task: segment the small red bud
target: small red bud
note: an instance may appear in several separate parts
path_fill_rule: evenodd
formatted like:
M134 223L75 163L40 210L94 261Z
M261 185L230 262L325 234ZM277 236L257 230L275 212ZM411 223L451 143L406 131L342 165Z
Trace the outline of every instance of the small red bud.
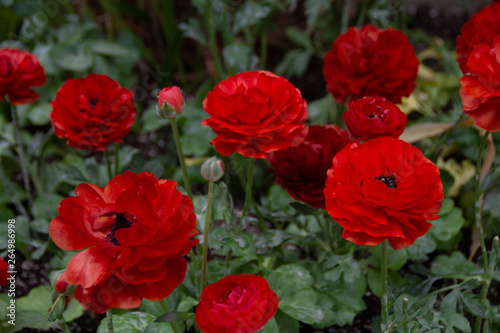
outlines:
M56 282L54 287L55 291L59 293L60 294L65 294L68 289L69 285L66 280L65 277L65 273L64 273L60 275Z
M158 104L157 111L159 116L165 119L171 119L177 115L182 113L184 106L184 101L181 89L176 86L163 88L158 95Z

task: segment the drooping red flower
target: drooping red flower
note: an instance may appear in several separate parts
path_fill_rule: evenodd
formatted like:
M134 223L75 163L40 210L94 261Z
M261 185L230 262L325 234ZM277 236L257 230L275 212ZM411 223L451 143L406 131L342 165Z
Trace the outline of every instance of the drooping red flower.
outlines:
M269 285L265 279L261 277L253 275L232 275L221 279L217 282L206 287L202 292L199 303L196 309L196 321L200 329L205 333L253 333L259 331L276 313L279 304L279 300L275 292L270 289Z
M115 81L106 75L91 74L84 78L78 79L69 79L58 91L55 99L51 102L52 110L50 117L55 135L62 138L67 138L67 144L73 148L96 151L105 150L109 142L122 142L122 137L129 133L137 111L133 101L133 94L130 90L123 88Z
M332 167L328 172L325 190L326 208L331 217L344 228L343 233L344 238L359 245L376 245L387 239L392 247L397 250L409 246L419 237L425 234L432 225L426 221L437 219L443 198L443 188L438 168L422 154L420 150L401 140L385 137L367 141L363 144L351 143L334 157Z
M343 113L343 118L348 129L352 137L360 141L364 141L378 137L392 137L397 139L403 132L406 126L407 118L405 114L393 103L382 97L363 97L361 99L351 102L347 111Z
M13 49L5 48L7 49L0 49L0 101L8 95L10 103L17 105L33 103L38 99L39 94L31 88L42 86L46 81L44 70L35 56L28 52L23 50Z
M462 86L460 92L464 112L473 119L476 125L489 131L496 132L500 130L500 15L500 3L490 5L471 17L463 27L461 34L457 38L457 53L460 66L465 75L460 80Z
M184 106L184 101L181 89L176 86L171 87L166 87L161 90L158 95L158 100L159 110L158 112L161 117L166 119L174 117L177 115L182 113Z
M7 262L1 257L0 258L0 286L4 286L7 285L10 274L8 273L9 269L9 266Z
M270 152L298 145L304 140L306 134L304 122L307 118L307 106L299 91L286 79L266 71L252 71L234 75L219 83L207 96L203 103L204 110L212 117L202 121L203 125L210 126L217 135L211 142L219 153L223 155L230 155L235 151L247 157L266 158Z
M115 177L103 188L90 184L81 184L75 189L76 197L64 198L59 207L59 216L53 219L49 226L49 233L56 245L65 250L85 250L75 255L68 264L65 276L67 283L77 285L74 296L85 307L97 313L102 313L113 307L128 309L138 307L143 298L155 301L163 299L182 283L187 267L184 257L198 241L190 239L196 234L196 217L193 211L193 206L189 198L176 190L176 182L169 180L157 180L153 174L145 172L138 174L129 171Z
M351 142L348 132L335 125L329 125L323 126L315 125L309 127L307 137L300 145L277 151L270 155L269 160L272 165L272 171L276 177L277 183L281 185L294 199L304 202L316 208L325 208L325 199L323 191L325 186L326 174L332 163L333 158L347 143Z
M401 31L390 28L384 29L379 29L371 25L366 25L359 28L350 28L333 42L331 50L326 53L323 69L323 73L326 84L326 88L338 102L344 102L350 97L356 99L366 96L382 96L395 103L401 102L401 98L410 94L415 88L419 62L412 47L407 38Z

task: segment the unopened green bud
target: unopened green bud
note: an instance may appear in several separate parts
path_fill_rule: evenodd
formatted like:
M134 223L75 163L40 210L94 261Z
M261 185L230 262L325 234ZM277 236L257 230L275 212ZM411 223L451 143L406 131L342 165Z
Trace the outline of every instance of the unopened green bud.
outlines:
M201 175L208 181L216 182L217 181L224 175L224 165L222 161L216 157L211 157L204 162L201 167Z

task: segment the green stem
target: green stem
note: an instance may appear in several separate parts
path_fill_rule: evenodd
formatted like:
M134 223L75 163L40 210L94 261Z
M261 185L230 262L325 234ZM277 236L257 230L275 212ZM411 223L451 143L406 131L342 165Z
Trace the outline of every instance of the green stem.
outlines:
M63 317L59 320L59 325L61 329L64 333L71 333L71 331L70 331L68 326Z
M109 147L107 147L105 151L105 155L107 170L109 180L111 180L113 176L112 175L112 171L110 158L109 153Z
M402 299L403 311L404 319L408 321L403 326L403 332L406 333L411 333L411 329L409 321L408 311L409 307L409 301L406 297Z
M206 273L207 269L208 251L208 239L210 226L212 207L213 193L214 183L215 182L211 181L209 182L208 197L206 216L204 230L203 256L202 277L202 291L206 286Z
M165 313L166 313L170 312L169 308L165 300L165 299L161 300L160 299L159 303ZM176 333L180 333L180 331L175 322L170 322L170 326L171 326L173 332Z
M113 323L112 316L112 309L108 309L106 313L107 321L108 333L114 333Z
M252 195L253 175L255 161L254 157L249 159L248 172L247 181L246 185L245 202L243 211L241 219L241 223L244 223L244 220L248 212Z
M115 162L114 169L114 176L118 175L119 173L119 150L120 146L118 142L115 142L114 145L114 164Z
M381 332L383 333L387 331L388 327L388 306L387 283L387 240L382 242L381 272L381 281L382 285L381 300Z
M32 203L32 197L30 185L30 180L27 168L22 140L21 133L20 125L18 117L16 107L12 104L8 103L9 107L10 106L15 129L16 139L18 146L18 151L20 162L23 179L24 186L30 206Z
M224 264L225 274L226 276L230 275L230 270L229 265L230 267L230 260L231 262L233 251L232 253L232 248L229 248L228 253L227 252Z
M191 201L192 201L192 195L191 188L187 171L184 159L184 157L180 140L180 137L177 124L175 117L171 118L171 125L175 143L179 160L180 165L182 170L184 180L184 184L186 189L187 194Z
M216 81L221 81L223 77L223 70L222 63L219 56L218 51L216 39L216 34L214 21L213 17L212 2L207 0L207 26L209 41L209 46L214 62L215 69Z
M476 164L475 185L475 214L476 226L479 233L480 243L482 254L484 275L483 278L483 282L481 290L480 299L481 303L485 303L487 293L489 286L487 277L488 273L488 254L486 248L484 236L484 231L482 225L482 217L480 203L480 174L483 155L484 150L488 137L490 133L487 130L483 137L481 142L477 160ZM481 327L481 318L477 317L475 321L475 332L479 332Z
M341 33L343 33L347 30L349 22L349 18L351 2L350 0L346 0L348 1L344 1L344 4L342 12L341 23Z

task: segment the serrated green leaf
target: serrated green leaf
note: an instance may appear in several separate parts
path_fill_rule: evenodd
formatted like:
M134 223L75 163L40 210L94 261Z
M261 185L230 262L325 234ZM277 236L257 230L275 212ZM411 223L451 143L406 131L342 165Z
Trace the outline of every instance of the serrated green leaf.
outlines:
M114 314L112 316L114 332L117 333L139 333L143 331L147 326L155 320L154 316L150 314L142 312L129 312L122 315L118 315ZM108 333L107 323L107 319L104 317L97 329L97 333Z

